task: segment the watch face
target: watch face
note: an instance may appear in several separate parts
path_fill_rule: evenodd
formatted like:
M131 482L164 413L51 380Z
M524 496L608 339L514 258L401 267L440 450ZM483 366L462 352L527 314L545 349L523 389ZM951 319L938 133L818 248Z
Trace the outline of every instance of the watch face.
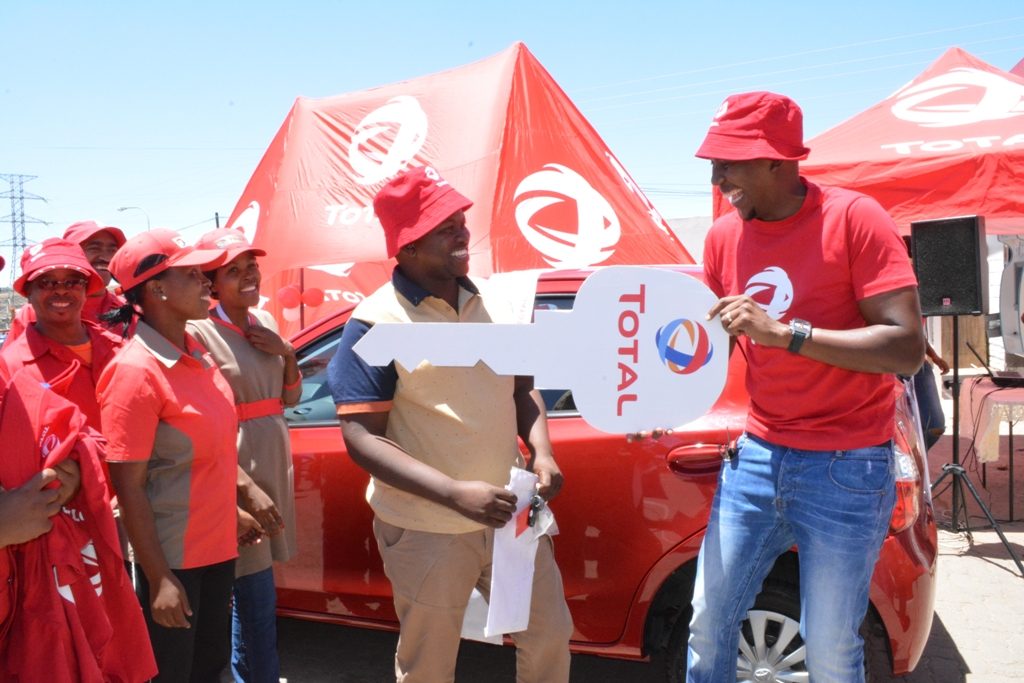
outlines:
M797 353L805 340L810 337L812 327L809 322L799 319L793 319L790 323L792 338L788 347L789 352Z

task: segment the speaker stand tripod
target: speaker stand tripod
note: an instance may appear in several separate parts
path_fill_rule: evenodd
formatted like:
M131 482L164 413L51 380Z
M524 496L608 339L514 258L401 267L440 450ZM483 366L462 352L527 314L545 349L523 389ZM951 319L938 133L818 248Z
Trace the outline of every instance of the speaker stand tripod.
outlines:
M952 407L953 413L953 431L952 462L943 465L942 473L931 486L933 493L947 476L951 476L952 501L951 522L951 530L955 532L965 531L970 534L969 516L962 486L966 486L978 506L985 516L1014 561L1020 573L1024 577L1024 565L1014 549L1005 536L999 524L974 487L965 469L961 466L959 456L959 434L960 430L959 401L960 386L959 377L959 331L958 316L954 315L952 319L953 361ZM963 513L963 524L959 524L959 513L962 509Z

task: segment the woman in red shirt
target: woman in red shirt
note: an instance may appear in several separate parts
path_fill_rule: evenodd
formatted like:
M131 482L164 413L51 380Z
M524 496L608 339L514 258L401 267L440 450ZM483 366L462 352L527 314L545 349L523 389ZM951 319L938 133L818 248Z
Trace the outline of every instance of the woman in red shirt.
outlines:
M81 319L99 324L100 316L106 312L124 305L124 299L106 288L110 283L111 277L108 267L109 263L117 249L126 241L123 232L117 227L100 225L90 220L75 222L67 228L63 235L65 241L78 245L82 250L86 259L101 280L102 286L94 291L91 287L81 310ZM36 312L30 303L20 307L12 318L7 335L1 347L5 348L24 333L25 329L36 321Z
M284 405L294 405L301 397L301 379L293 347L277 333L277 325L269 312L258 309L261 278L257 258L266 252L253 248L238 229L220 228L202 236L196 246L202 249L225 250L227 262L208 274L217 304L211 311L209 319L189 322L189 330L208 350L233 389L240 422L238 437L239 464L269 497L271 504L263 510L249 509L269 536L260 543L240 548L234 585L232 670L236 683L277 683L279 675L275 606L276 600L272 563L287 561L295 551L295 510L292 463L287 425L284 418Z
M21 259L21 276L14 282L14 289L27 298L34 315L22 334L5 345L0 353L0 366L10 375L24 367L36 379L45 382L82 410L90 427L100 431L99 408L95 393L96 380L123 343L122 338L81 316L87 298L104 289L102 277L93 268L79 245L59 238L50 238L26 249Z
M218 266L224 254L191 248L174 231L157 229L130 238L111 261L110 270L123 289L128 304L115 316L126 323L141 311L135 334L101 375L97 389L104 433L110 443L107 455L111 476L122 510L122 518L141 570L138 588L159 670L156 681L217 682L230 654L231 591L238 540L236 496L239 484L236 439L238 424L231 388L203 347L186 333L186 321L207 317L210 300L210 284L201 271ZM262 532L248 514L244 521Z
M57 683L141 682L150 679L157 670L149 644L142 633L143 617L124 568L104 475L100 466L103 444L87 423L83 412L53 389L74 377L67 371L40 381L36 367L0 368L0 438L6 446L0 458L0 680ZM41 267L50 254L36 246L18 288L31 278L45 292L85 291L85 285L67 283L89 277L65 266L76 263L62 256ZM40 286L38 278L53 276L62 282L54 287ZM65 299L59 309L70 308Z

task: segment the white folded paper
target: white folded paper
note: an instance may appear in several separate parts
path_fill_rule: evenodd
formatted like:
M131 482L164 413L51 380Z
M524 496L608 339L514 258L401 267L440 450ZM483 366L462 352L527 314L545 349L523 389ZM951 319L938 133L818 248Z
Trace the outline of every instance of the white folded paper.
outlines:
M503 634L497 634L489 637L484 635L488 612L488 604L486 599L478 589L474 588L472 592L465 612L461 635L462 638L498 645L503 643Z
M464 619L462 637L487 642L500 642L501 635L526 630L529 620L536 551L541 535L557 533L553 514L546 504L541 507L532 526L524 524L531 500L536 493L538 478L534 473L518 468L511 468L510 481L506 488L517 496L516 514L504 527L495 531L494 538L490 600L481 607L482 596L475 590ZM481 619L481 609L486 609L486 619Z

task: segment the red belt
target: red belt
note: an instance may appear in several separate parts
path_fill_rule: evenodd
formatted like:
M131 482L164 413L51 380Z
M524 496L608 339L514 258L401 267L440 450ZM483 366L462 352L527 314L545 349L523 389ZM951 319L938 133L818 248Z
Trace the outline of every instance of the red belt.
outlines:
M278 398L271 398L262 400L244 403L236 404L236 409L239 421L242 422L268 416L283 414L284 410L283 402Z

